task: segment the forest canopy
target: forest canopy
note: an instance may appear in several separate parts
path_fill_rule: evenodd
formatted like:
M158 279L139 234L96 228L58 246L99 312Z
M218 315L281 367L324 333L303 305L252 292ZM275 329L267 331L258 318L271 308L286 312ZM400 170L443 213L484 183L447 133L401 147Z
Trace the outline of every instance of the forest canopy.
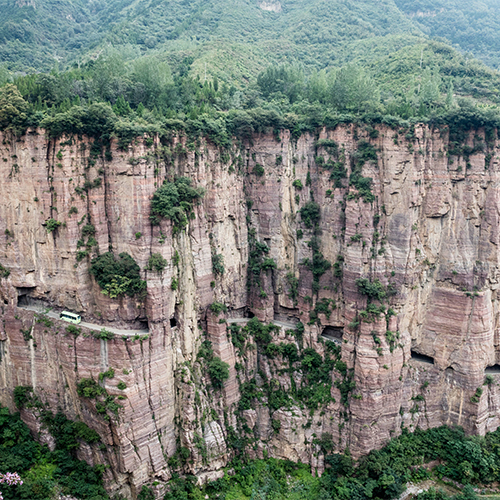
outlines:
M6 77L0 91L0 128L21 134L29 127L39 126L47 130L50 136L57 137L64 134L93 137L105 142L116 136L124 148L134 137L144 134L162 134L169 130L182 131L190 135L204 135L219 146L227 147L233 135L247 140L253 133L289 129L296 136L321 126L333 126L342 122L362 121L400 126L411 122L450 123L466 115L471 126L496 125L498 120L500 75L477 61L469 61L443 42L426 42L381 57L379 63L363 61L353 62L319 71L308 69L299 64L270 65L244 86L229 85L216 77L204 79L189 76L193 61L189 57L172 67L159 56L148 56L127 62L118 51L111 49L94 61L66 71Z

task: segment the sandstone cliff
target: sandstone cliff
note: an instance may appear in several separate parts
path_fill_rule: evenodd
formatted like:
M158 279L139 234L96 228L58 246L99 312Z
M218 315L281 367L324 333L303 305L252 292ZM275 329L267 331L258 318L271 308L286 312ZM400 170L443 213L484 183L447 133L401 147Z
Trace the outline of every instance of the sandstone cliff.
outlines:
M211 479L240 446L255 456L268 455L309 462L321 473L325 451L349 449L357 456L382 445L404 427L462 424L469 433L484 433L500 425L498 376L500 369L498 289L500 285L499 246L500 167L495 142L481 130L469 132L464 140L467 154L455 155L447 131L422 127L407 131L346 125L316 136L260 135L225 152L206 141L174 136L169 140L139 138L124 152L114 144L106 153L80 137L49 141L39 129L20 139L4 136L1 147L0 262L11 273L1 279L0 372L1 402L14 409L12 396L15 386L30 386L42 402L74 419L81 419L100 433L104 446L82 446L81 456L92 463L107 462L109 487L133 499L142 483L169 478L173 467ZM105 297L88 271L91 257L109 250L133 255L147 281L147 299ZM175 234L168 219L153 227L149 221L151 197L164 180L185 175L206 192L186 230ZM148 326L150 335L97 339L84 327L79 337L66 332L67 323L45 318L21 306L34 303L81 313L85 321L127 329ZM110 367L116 372L113 378L101 377L101 384L123 407L116 412L96 412L96 401L77 394L77 383L85 378L98 379ZM212 342L213 354L229 364L229 376L221 390L213 390L200 349L204 339ZM273 350L241 329L251 316L278 326L271 329ZM169 263L162 273L145 270L150 255L160 253ZM321 369L324 392L306 393L305 388ZM35 409L24 409L22 415L35 432L41 432ZM213 273L213 256L223 259L224 273ZM45 225L51 218L63 223L50 233ZM299 211L319 205L319 218ZM218 315L209 309L214 302L228 306ZM243 346L235 346L238 330L244 333ZM285 394L285 405L270 399Z

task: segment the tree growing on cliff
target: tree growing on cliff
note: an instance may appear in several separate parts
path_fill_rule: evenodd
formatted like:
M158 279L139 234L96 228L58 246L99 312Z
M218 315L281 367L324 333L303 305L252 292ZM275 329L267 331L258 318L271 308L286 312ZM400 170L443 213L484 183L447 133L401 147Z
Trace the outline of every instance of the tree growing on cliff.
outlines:
M184 229L188 223L188 218L194 219L194 205L201 199L205 191L201 188L195 188L191 186L192 180L186 177L180 177L173 182L167 181L155 192L152 199L150 220L155 224L159 224L159 217L169 219L173 222L174 233Z
M208 363L208 371L213 387L217 389L221 389L225 380L229 379L229 365L221 360L220 358L214 356Z
M159 273L162 273L168 263L166 259L164 259L162 255L158 253L155 253L150 256L148 263L147 269L151 271L153 270Z
M104 293L112 298L125 295L134 296L134 295L144 293L146 289L146 281L142 280L140 274L140 268L132 257L126 253L120 253L117 259L111 251L94 258L91 262L90 272L95 278Z

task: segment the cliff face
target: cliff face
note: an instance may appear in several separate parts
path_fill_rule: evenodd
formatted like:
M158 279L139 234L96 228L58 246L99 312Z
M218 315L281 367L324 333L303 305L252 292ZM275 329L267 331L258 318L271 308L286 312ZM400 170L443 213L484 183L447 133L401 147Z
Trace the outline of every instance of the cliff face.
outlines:
M2 315L0 345L1 402L13 408L13 387L30 385L40 400L97 430L105 446L82 446L81 456L92 463L109 462L109 486L133 498L139 486L153 479L168 479L176 466L210 479L245 442L248 453L305 461L322 471L324 451L350 449L355 456L381 446L405 426L410 428L459 423L470 433L483 433L500 426L500 396L495 365L499 362L499 240L500 172L496 143L485 142L484 131L469 132L465 140L466 156L451 155L448 132L419 127L406 135L382 126L377 132L349 125L322 132L319 138L263 135L226 152L204 141L191 142L175 137L165 143L139 138L124 152L114 144L106 154L87 140L48 141L40 129L18 140L5 136L1 147L0 262L11 274L1 280ZM110 250L129 253L139 265L147 282L147 299L105 297L89 273L91 256ZM174 232L168 219L153 227L149 220L151 198L159 185L176 176L186 176L206 191L186 231ZM35 303L82 313L84 321L127 329L148 326L150 335L97 339L84 327L78 337L66 331L67 323L47 319L21 306ZM101 377L101 384L124 408L98 413L95 399L78 396L77 383L86 377L97 380L111 367L115 377ZM229 375L221 390L213 390L200 349L203 340L211 340L213 354L229 364ZM250 316L278 326L271 329L272 343L241 329ZM152 253L160 253L169 263L162 273L145 270ZM41 431L36 411L27 407L21 414L35 432ZM213 274L213 258L221 254L225 272ZM217 315L208 307L216 301L229 309ZM64 223L50 233L45 225L50 218ZM313 394L305 390L314 384L326 388ZM276 394L287 396L277 403Z

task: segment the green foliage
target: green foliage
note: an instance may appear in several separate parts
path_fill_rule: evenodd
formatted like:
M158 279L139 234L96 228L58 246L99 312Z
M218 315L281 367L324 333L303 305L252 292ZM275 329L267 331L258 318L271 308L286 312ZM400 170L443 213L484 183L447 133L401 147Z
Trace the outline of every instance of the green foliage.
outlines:
M52 328L54 323L53 322L49 317L42 313L37 313L39 314L35 314L35 322L38 324L42 324L47 328Z
M212 252L212 271L215 276L222 276L225 272L223 255Z
M123 381L121 381L117 384L117 388L120 390L124 390L128 387L127 386Z
M95 338L102 340L111 340L115 337L114 333L104 328L102 328L99 332L93 331L92 334Z
M229 365L214 355L211 341L204 340L198 352L197 359L204 359L206 362L208 374L214 388L217 389L221 389L225 380L229 379Z
M332 386L332 371L335 367L335 362L341 351L327 349L324 358L313 349L309 348L300 353L295 343L273 343L273 336L280 328L273 324L265 325L255 318L251 318L245 327L241 328L231 324L230 330L233 343L238 349L240 356L244 356L247 337L252 337L257 345L259 350L269 358L273 359L280 356L288 361L290 374L299 369L301 373L299 388L293 381L291 390L285 392L277 380L264 380L263 385L257 387L255 379L242 383L240 388L241 398L239 404L239 410L251 409L254 400L266 397L270 408L276 410L282 407L290 408L294 404L294 400L303 404L312 411L334 400L331 394ZM301 347L301 335L304 329L303 323L298 323L295 337ZM329 357L332 352L336 358Z
M177 250L175 250L172 260L174 266L178 266L178 265L180 261L180 256Z
M31 395L34 389L30 386L15 386L13 395L14 399L14 403L19 410L23 409L27 403L31 400Z
M115 372L113 368L109 368L108 370L99 374L99 381L101 382L105 380L107 378L114 378L114 376Z
M262 323L256 318L251 318L248 322L244 329L247 334L253 337L255 341L258 345L267 346L272 340L272 333L280 328L273 324L266 325Z
M323 298L317 301L314 308L310 313L310 324L316 323L320 326L319 314L324 314L328 320L329 319L333 310L336 309L336 302L332 299Z
M253 232L249 231L248 237L250 250L249 253L249 258L247 279L248 279L247 285L249 289L253 286L260 286L260 275L263 269L264 262L266 262L266 268L272 268L276 265L273 259L265 258L263 257L271 251L268 246L264 243L259 242L255 237Z
M102 467L98 466L92 467L82 461L76 460L76 453L82 441L92 444L100 441L99 435L81 422L70 421L61 412L54 415L47 410L42 410L42 422L55 439L56 448L52 453L47 446L35 442L27 427L17 414L10 415L7 408L0 408L0 474L15 470L20 474L23 480L23 485L14 488L2 484L3 497L7 500L25 499L36 500L45 500L61 494L87 500L99 498L104 500L109 498L103 486L102 477Z
M340 69L336 74L331 89L331 103L338 109L342 111L367 111L376 109L379 99L379 90L376 83L370 75L366 73L364 69L354 64L348 64Z
M46 221L46 231L50 233L57 230L62 224L61 222L56 220L52 218L51 218Z
M441 0L431 4L426 0L395 0L396 4L401 11L410 16L418 12L430 11L433 15L419 17L418 22L432 38L439 37L449 40L454 46L459 46L464 53L470 53L486 62L492 67L498 67L500 60L500 46L496 33L500 24L500 16L494 0L488 0L482 3L479 10L476 5L464 0L456 0L452 2Z
M101 395L105 394L105 389L100 386L92 379L83 378L77 385L77 392L79 396L93 399Z
M158 253L153 253L149 258L147 268L149 270L153 270L159 273L162 273L168 263L166 259L164 259L162 255Z
M297 301L298 295L298 290L299 280L293 273L289 272L286 276L287 281L289 286L289 297L293 300L294 304L295 306Z
M232 134L247 141L252 134L288 128L294 139L323 125L333 128L340 122L367 121L370 138L377 122L397 126L408 119L440 117L460 104L460 96L472 96L483 104L498 103L499 74L437 40L427 40L424 34L436 21L442 31L467 48L475 46L481 56L497 44L494 27L499 18L491 0L480 6L459 5L463 0L445 8L427 6L431 16L412 16L418 8L405 1L381 5L361 0L353 7L337 0L325 9L323 0L297 1L276 15L263 12L257 3L241 3L235 6L227 0L214 4L171 2L167 11L159 4L145 8L144 0L128 5L116 2L94 10L80 0L65 5L59 16L62 7L49 0L35 10L30 4L12 10L11 5L0 6L2 17L0 57L10 69L21 70L14 74L0 66L0 87L19 96L6 98L6 126L20 130L41 124L55 137L66 134L94 137L105 146L114 135L124 150L135 137L142 137L147 148L155 144L153 135L182 131L193 137L203 135L219 147L228 147ZM212 50L214 36L219 42L221 50ZM58 55L58 69L54 69L53 53ZM74 19L78 19L79 33L74 33ZM468 30L488 35L471 37ZM482 22L485 10L489 11L488 22ZM276 155L276 165L281 165L282 155ZM40 68L52 72L41 75ZM205 77L207 63L211 73ZM332 52L336 66L332 67Z
M217 316L222 312L226 313L227 311L227 306L224 304L220 303L216 301L217 302L213 302L210 306L210 310Z
M300 191L301 190L303 189L303 185L300 179L295 179L292 184L293 187Z
M221 389L225 380L229 379L229 365L221 360L220 358L214 356L208 363L208 371L212 384L215 389Z
M178 288L179 283L177 278L173 277L171 283L171 290L176 291Z
M260 177L264 176L265 172L265 170L263 166L261 164L257 163L256 162L255 168L254 166L253 172L256 176Z
M0 130L4 130L11 131L17 134L23 133L27 125L27 118L28 104L24 99L16 86L11 84L7 84L2 88L0 88Z
M377 154L375 149L372 145L365 141L359 141L357 149L352 158L353 164L350 179L350 183L358 192L360 197L362 197L365 202L372 202L376 199L371 191L372 179L367 177L362 177L362 169L365 163L369 161L376 163L377 161Z
M70 421L62 412L58 412L55 416L50 412L43 412L42 422L47 426L49 431L56 440L56 446L58 449L75 450L79 448L81 441L84 441L89 444L101 441L99 434L95 431L87 426L84 422L78 421Z
M479 403L483 391L482 387L478 387L475 392L473 396L469 400L473 403Z
M303 206L300 210L301 217L304 224L306 228L312 228L316 226L319 222L321 213L320 207L315 201L310 201Z
M77 392L79 396L93 400L94 400L97 414L102 415L105 420L110 420L110 413L117 417L119 409L124 407L115 401L115 396L109 395L105 388L101 386L95 381L93 379L83 378L77 383ZM103 376L101 380L105 380Z
M120 253L117 259L112 252L108 252L92 259L90 268L90 272L95 278L104 293L112 298L115 298L124 295L132 296L145 293L147 283L140 278L140 268L131 256L126 253Z
M81 262L83 260L89 255L89 251L87 250L78 250L76 256L76 260L77 262Z
M82 236L84 237L91 236L95 235L95 228L93 225L89 224L82 226Z
M143 485L139 494L137 497L137 500L155 500L155 495L152 489L144 485Z
M387 292L386 288L378 279L371 281L366 278L360 278L356 280L356 284L358 288L359 293L368 297L369 300L377 300L382 302L387 296Z
M331 263L325 259L320 249L320 241L319 237L314 235L309 243L312 250L312 259L307 258L302 261L302 265L306 266L312 273L313 277L313 292L317 293L319 290L319 282L322 275L328 271L331 267Z
M200 200L204 193L203 188L195 188L191 187L191 179L185 177L181 177L172 182L167 181L154 193L151 205L151 219L154 223L158 223L158 217L166 218L172 221L175 230L179 231L185 228L188 223L188 219L194 217L193 207Z
M74 325L68 325L65 329L67 333L76 336L74 337L78 337L81 333L81 328L79 328Z
M275 260L272 258L268 258L264 259L261 265L261 270L265 271L270 270L277 269L277 265Z
M10 269L7 268L0 264L0 278L8 278L10 274Z

